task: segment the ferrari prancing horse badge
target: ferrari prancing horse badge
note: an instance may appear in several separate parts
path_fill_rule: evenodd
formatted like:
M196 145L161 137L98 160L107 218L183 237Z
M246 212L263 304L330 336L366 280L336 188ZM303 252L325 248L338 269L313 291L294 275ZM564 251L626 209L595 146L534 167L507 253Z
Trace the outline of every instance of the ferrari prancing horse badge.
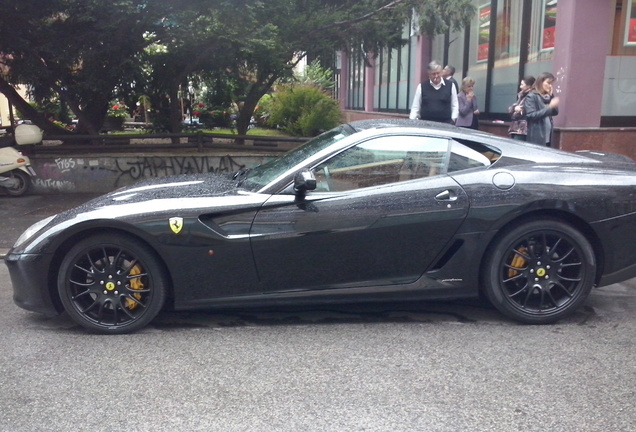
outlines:
M173 217L169 219L169 223L170 227L173 232L173 233L177 234L182 230L183 226L183 218L181 217Z

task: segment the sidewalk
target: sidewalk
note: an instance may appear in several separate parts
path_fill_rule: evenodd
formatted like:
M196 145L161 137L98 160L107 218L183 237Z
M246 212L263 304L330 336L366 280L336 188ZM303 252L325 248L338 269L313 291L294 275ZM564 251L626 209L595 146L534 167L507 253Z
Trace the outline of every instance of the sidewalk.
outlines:
M11 197L4 195L0 195L0 217L2 221L0 225L0 257L3 257L12 246L22 233L25 230L34 223L49 216L76 206L91 199L100 194L94 193L89 193L75 194L71 193L59 194L44 194L40 195L31 193L21 197Z

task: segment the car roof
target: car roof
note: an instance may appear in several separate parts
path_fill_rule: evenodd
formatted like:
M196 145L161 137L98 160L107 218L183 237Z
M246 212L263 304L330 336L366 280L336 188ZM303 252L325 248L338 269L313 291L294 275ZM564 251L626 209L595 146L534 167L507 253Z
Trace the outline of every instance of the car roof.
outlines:
M497 136L487 132L460 127L450 124L436 122L399 118L381 118L353 121L348 124L358 132L363 132L381 129L391 129L395 132L400 129L409 129L413 131L429 133L433 135L444 136L455 139L474 140L488 146L493 147L506 158L513 158L538 163L554 162L563 163L589 163L594 164L600 162L587 156L520 141L516 141L506 137Z
M418 128L435 129L445 129L449 131L457 128L456 126L448 124L428 121L406 119L400 118L382 118L378 119L370 119L354 121L348 124L357 131L360 131L370 129L404 127Z
M424 132L436 135L442 135L456 138L461 136L465 139L470 138L483 142L490 140L499 141L497 140L512 141L507 138L500 137L486 132L468 128L458 127L452 124L428 121L397 118L381 118L379 119L369 119L350 122L349 125L357 132L382 129L394 129L394 131L401 129L408 128L419 133Z

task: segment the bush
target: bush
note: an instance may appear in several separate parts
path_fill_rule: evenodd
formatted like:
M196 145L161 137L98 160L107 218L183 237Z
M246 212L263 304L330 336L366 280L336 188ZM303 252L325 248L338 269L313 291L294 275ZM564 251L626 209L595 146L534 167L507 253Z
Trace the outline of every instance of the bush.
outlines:
M203 103L197 103L193 109L193 115L199 118L200 123L205 127L210 129L220 127L230 127L232 123L228 110L222 107L208 107Z
M306 66L302 74L295 79L300 83L311 84L325 90L331 90L335 88L335 81L333 77L333 70L321 67L320 60L316 59Z
M278 88L267 105L269 112L267 119L267 126L278 128L293 136L315 136L340 124L342 116L338 102L320 89L311 85L283 85Z
M265 94L260 100L254 111L254 118L257 126L262 127L268 127L268 118L269 118L273 103L271 94Z

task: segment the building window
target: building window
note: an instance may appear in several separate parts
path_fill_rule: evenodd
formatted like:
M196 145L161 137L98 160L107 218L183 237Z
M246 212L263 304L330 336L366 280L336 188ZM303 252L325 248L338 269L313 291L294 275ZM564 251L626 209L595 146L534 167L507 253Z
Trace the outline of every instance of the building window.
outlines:
M624 46L636 46L636 0L626 0L627 2L626 24L625 29L625 37Z
M543 15L543 25L541 49L546 50L554 49L554 46L556 34L556 24L557 4L557 0L544 0Z
M409 35L410 27L410 22L409 25L405 25L403 31L403 38L408 41L405 45L395 49L384 49L378 56L375 66L375 73L376 71L374 93L375 97L374 104L374 109L379 111L400 112L407 112L410 107L410 97L409 95L411 87L409 83L412 76L411 70L413 40Z
M525 74L536 76L543 72L552 70L552 61L554 50L554 43L553 39L556 32L556 14L557 0L548 0L538 1L534 0L532 4L528 57L525 69Z
M477 58L477 62L487 62L489 54L490 35L491 19L491 5L489 3L479 6L478 13L478 25Z
M349 90L348 95L347 108L357 110L364 110L365 106L365 102L364 98L365 94L364 90L365 88L365 64L362 51L361 49L355 49L352 53L349 64L350 75L349 80Z
M496 32L494 36L494 50L493 67L490 71L490 86L488 95L489 101L488 112L496 114L507 114L508 107L514 100L518 91L519 79L519 65L521 56L523 17L524 6L522 1L504 0L498 0L496 9L492 15L496 23ZM479 102L483 104L481 110L485 109L485 101L477 92ZM482 86L487 85L484 79Z

